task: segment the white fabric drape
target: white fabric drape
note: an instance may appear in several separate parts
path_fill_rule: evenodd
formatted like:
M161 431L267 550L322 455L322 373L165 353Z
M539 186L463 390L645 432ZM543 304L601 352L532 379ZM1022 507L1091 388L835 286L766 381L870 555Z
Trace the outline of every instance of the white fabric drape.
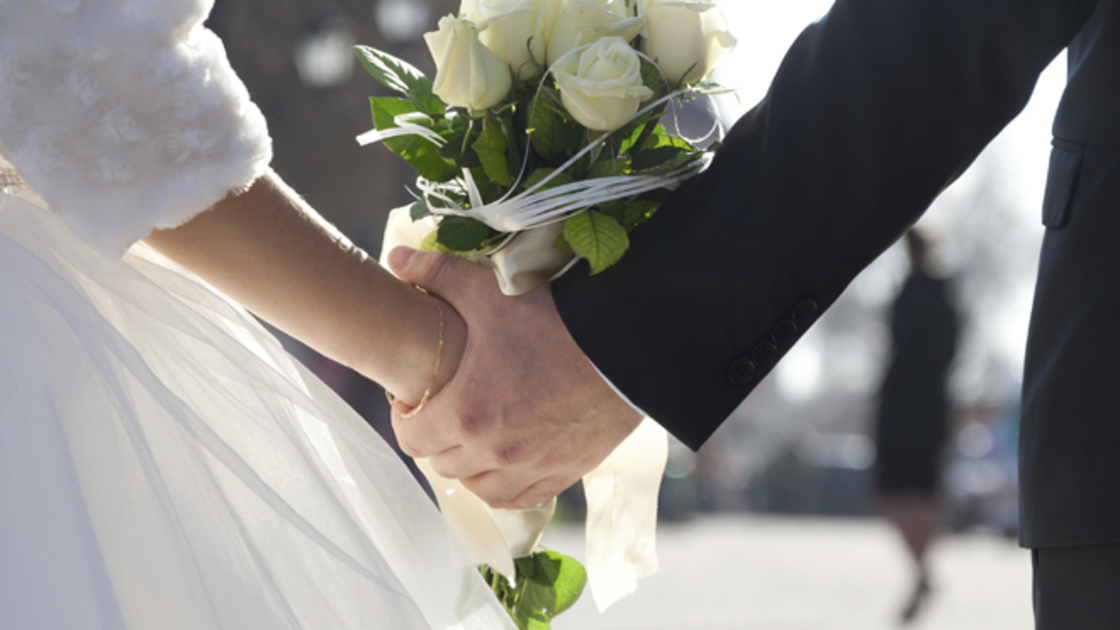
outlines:
M401 461L352 410L282 350L278 342L240 308L141 244L122 260L99 253L76 239L55 215L0 190L0 629L156 630L410 628L511 629L512 624Z

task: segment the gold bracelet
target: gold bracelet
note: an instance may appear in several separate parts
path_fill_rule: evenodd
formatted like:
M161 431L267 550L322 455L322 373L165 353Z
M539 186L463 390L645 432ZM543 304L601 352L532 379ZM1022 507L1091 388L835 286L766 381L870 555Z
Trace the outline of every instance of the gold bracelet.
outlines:
M419 414L430 397L438 376L441 362L442 355L445 343L444 334L445 327L444 316L440 300L434 296L431 296L436 303L439 321L437 354L434 367L429 384L422 397L418 405L406 413L400 414L401 418L406 419L412 418ZM386 389L385 393L391 407L395 406L395 396ZM417 285L413 285L418 291L430 295L427 290Z

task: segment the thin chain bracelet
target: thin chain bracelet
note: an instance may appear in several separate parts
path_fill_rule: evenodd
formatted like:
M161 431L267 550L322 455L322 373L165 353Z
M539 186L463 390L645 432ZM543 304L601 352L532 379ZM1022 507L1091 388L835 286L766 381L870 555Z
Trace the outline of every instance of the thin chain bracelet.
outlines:
M419 414L430 397L438 376L445 342L444 336L445 328L444 316L440 300L434 296L431 297L436 303L439 320L439 325L437 354L434 367L429 384L424 393L418 405L406 413L400 413L401 418L406 419L412 418ZM385 393L391 407L395 406L395 396L386 389ZM420 292L431 295L427 290L417 285L412 285Z

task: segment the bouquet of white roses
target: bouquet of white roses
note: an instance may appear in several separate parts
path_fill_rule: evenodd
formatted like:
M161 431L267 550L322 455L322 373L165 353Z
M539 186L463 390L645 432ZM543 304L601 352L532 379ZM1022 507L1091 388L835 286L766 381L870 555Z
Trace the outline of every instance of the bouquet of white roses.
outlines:
M381 142L416 169L417 202L392 213L386 232L386 251L398 243L447 251L494 267L504 293L518 296L586 259L594 275L612 266L626 253L631 232L655 214L665 194L707 166L715 147L698 148L694 142L669 134L662 121L671 103L723 91L705 80L716 62L736 45L715 2L701 0L462 0L461 15L441 18L438 31L424 35L438 69L434 82L401 60L369 47L356 47L361 62L376 80L404 97L370 98L375 129L357 138L361 144ZM493 587L522 627L540 628L578 596L583 580L564 581L583 571L555 554L530 562L486 561L499 573L518 580L515 586L495 578ZM589 523L614 518L626 510L652 512L637 529L653 529L660 468L644 468L645 478L631 485L649 498L645 507L606 505L602 519L589 504ZM539 601L521 606L522 587L544 577L568 591L543 607ZM601 608L625 593L625 587L609 587L596 592ZM456 532L496 529L472 516ZM631 567L612 571L631 581L653 569ZM461 515L484 508L443 504L444 511ZM614 476L639 467L615 464L604 466ZM653 538L631 534L633 548ZM454 486L448 486L440 501L454 495ZM653 555L651 547L629 555ZM465 541L468 549L486 546ZM509 530L495 517L497 529Z

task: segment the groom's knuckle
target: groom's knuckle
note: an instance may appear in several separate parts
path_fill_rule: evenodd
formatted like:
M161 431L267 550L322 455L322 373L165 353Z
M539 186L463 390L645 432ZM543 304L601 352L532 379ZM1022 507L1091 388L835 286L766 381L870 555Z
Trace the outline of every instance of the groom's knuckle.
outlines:
M462 411L457 415L455 420L459 430L464 436L471 437L475 437L481 434L486 423L484 415L478 411L468 409Z
M523 460L525 451L525 443L521 441L508 441L498 445L494 452L495 463L499 466L506 467L519 463Z

